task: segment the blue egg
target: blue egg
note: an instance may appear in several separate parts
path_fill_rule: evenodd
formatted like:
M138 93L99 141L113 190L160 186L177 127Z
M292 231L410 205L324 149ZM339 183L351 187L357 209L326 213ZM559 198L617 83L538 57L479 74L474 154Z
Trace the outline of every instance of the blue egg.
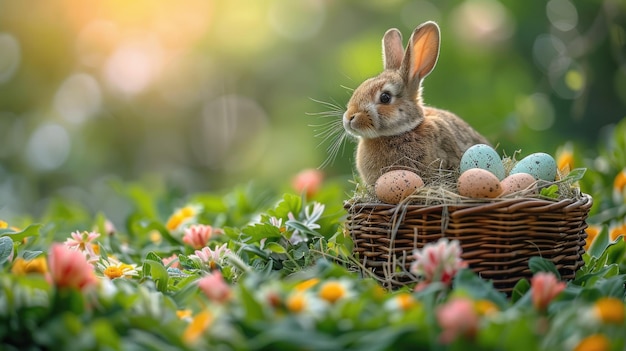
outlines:
M505 170L501 159L499 155L491 146L484 144L476 144L467 149L464 153L461 159L459 168L461 174L468 170L468 169L477 168L483 169L491 172L500 180L505 179Z
M527 173L531 175L538 180L554 181L557 173L557 167L556 162L553 157L545 153L534 153L527 156L521 160L511 169L510 174Z

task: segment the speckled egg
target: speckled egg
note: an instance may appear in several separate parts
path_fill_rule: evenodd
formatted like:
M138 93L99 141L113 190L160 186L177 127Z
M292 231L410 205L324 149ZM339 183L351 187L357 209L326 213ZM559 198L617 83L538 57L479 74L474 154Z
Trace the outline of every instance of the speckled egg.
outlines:
M530 174L536 179L540 179L548 181L554 181L556 176L557 170L556 162L553 157L545 153L534 153L527 156L514 165L509 174L526 173Z
M515 173L517 174L512 174L507 177L500 182L502 190L501 196L507 195L513 193L523 190L527 189L532 186L537 180L531 175L527 173ZM534 188L536 191L536 184Z
M492 172L479 168L471 168L462 173L458 180L457 187L460 195L473 198L494 198L500 195L502 191L500 181Z
M415 192L418 188L422 187L424 183L420 176L413 172L405 170L394 170L383 174L376 182L374 187L376 196L383 202L393 204L397 204Z
M476 144L467 149L462 156L459 167L461 173L473 168L480 168L491 172L501 181L505 176L505 170L501 159L499 155L491 146L484 144Z

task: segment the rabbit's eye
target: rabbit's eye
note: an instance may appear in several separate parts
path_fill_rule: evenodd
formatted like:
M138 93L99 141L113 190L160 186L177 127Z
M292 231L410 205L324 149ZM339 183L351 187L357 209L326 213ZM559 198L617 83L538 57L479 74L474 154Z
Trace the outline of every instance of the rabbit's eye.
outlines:
M390 94L387 92L382 92L379 98L381 103L386 104L390 103L392 98Z

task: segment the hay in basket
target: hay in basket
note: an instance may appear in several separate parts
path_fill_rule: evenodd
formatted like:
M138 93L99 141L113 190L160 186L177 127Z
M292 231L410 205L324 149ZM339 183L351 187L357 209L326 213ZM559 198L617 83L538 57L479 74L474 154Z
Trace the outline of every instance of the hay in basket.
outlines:
M478 200L463 198L451 190L451 183L459 175L453 172L443 174L439 172L436 186L426 186L397 205L381 203L367 192L361 192L345 203L348 214L345 227L354 241L354 254L365 273L378 279L385 287L392 288L417 282L417 278L409 272L414 250L445 237L451 240L458 240L463 251L462 256L472 270L484 279L492 281L495 287L505 293L510 294L518 280L532 276L528 266L529 258L538 255L553 262L564 280L573 279L577 270L582 267L587 225L586 220L593 201L589 195L582 194L574 184L577 179L568 177L553 183L552 190L558 189L559 197L555 199L542 197L534 192L528 191L490 200Z

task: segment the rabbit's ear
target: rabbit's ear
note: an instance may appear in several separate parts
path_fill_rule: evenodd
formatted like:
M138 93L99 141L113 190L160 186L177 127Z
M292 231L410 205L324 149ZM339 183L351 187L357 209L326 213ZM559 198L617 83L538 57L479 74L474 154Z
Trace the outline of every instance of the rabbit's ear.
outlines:
M422 24L415 29L409 41L408 46L402 64L401 70L408 82L418 83L432 71L436 64L439 54L440 34L438 25L434 22L429 21Z
M387 31L383 37L382 42L383 57L384 69L391 69L396 70L400 68L403 58L404 54L404 50L402 42L402 35L398 29L392 28Z

